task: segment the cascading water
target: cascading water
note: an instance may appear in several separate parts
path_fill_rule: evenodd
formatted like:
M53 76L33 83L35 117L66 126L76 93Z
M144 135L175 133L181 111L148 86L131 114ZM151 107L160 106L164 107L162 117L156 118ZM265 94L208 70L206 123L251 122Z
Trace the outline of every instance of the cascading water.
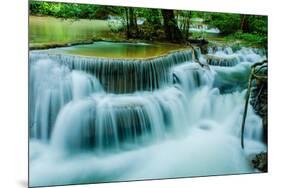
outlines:
M107 92L116 93L126 93L144 90L151 91L160 88L168 82L171 81L167 74L171 66L183 63L192 59L192 54L191 50L184 50L173 53L162 57L147 59L115 59L99 58L91 57L93 58L70 55L65 55L57 54L49 50L44 50L46 51L32 52L30 60L31 62L35 62L41 59L51 59L67 67L72 70L80 70L96 76L100 81L104 88Z
M233 55L238 62L234 65L226 67L222 64L211 66L209 70L203 68L192 60L190 51L180 52L159 58L146 60L111 60L64 55L48 54L48 51L32 52L30 58L29 98L30 159L30 180L32 186L36 186L114 181L197 176L244 173L255 172L247 158L250 154L261 151L266 150L266 146L262 143L262 127L261 118L255 114L252 108L248 109L245 134L246 144L245 152L241 149L240 142L241 123L243 114L245 90L251 64L264 59L264 55L256 50L246 48L236 51L229 49L209 50L209 55L224 58ZM204 63L208 63L204 56L197 52Z
M160 140L165 137L167 130L172 133L172 126L177 124L176 122L185 121L184 114L186 101L182 93L177 88L169 88L169 89L153 93L139 93L123 95L94 95L84 100L69 103L62 111L56 123L51 143L54 147L58 147L62 150L70 151L84 149L98 150L103 151L107 149L113 149L118 150L123 147L127 147L145 142L149 139ZM63 137L60 136L66 132L69 133ZM176 109L171 112L171 108Z
M53 126L55 122L57 115L62 107L66 104L72 100L77 100L85 97L96 91L103 91L101 86L95 77L80 71L70 71L67 67L59 65L59 64L49 59L42 59L30 65L30 76L29 89L30 93L29 96L30 106L29 104L30 114L29 121L31 137L41 138L46 141L48 140L51 134Z

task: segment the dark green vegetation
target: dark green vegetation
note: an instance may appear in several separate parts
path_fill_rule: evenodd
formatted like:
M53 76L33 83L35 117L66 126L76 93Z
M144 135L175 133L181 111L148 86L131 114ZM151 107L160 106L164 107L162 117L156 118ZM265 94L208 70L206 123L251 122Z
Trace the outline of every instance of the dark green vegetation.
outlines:
M228 40L234 39L238 39L243 41L247 44L254 46L261 46L267 48L267 16L246 15L240 14L230 14L214 13L210 13L210 14L206 16L206 23L207 23L216 27L220 29L221 33L222 34L226 36Z
M118 8L109 6L105 6L82 4L63 3L47 2L31 1L30 6L30 13L33 15L45 15L57 17L61 18L86 19L107 19L108 15L111 14L118 14Z
M205 26L218 28L220 30L225 42L234 41L238 40L243 43L252 46L267 47L267 17L265 16L245 15L221 13L208 13L193 11L168 10L126 7L120 7L96 5L43 2L30 1L30 14L37 16L49 16L58 18L79 20L83 19L100 20L106 21L109 29L105 29L105 32L111 36L116 35L121 39L164 41L179 43L185 43L191 39L197 39L208 38L205 32L190 32L190 27L195 25L199 27ZM195 21L191 18L203 18L202 22Z

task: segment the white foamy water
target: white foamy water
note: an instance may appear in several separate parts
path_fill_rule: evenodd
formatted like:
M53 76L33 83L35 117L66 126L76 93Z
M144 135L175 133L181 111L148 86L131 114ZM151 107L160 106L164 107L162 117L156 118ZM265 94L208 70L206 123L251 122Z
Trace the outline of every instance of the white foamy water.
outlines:
M138 73L146 72L150 74L151 83L163 83L156 88L146 90L150 85L146 87L140 86L140 90L129 93L106 93L100 80L116 76L116 67L112 67L115 71L108 70L104 71L106 67L100 67L100 75L94 74L99 72L98 66L94 72L88 71L90 66L83 65L83 61L79 60L79 68L72 66L66 66L67 62L60 59L47 56L40 58L31 53L30 72L30 164L30 185L35 186L85 183L147 179L232 174L256 172L251 166L248 156L256 152L265 151L267 146L262 143L262 127L261 118L255 114L251 106L249 106L245 132L245 150L241 149L240 143L241 125L244 107L245 90L251 64L264 59L263 55L252 49L243 48L239 51L234 52L230 49L221 49L211 54L219 57L236 56L238 60L238 64L228 67L212 65L209 70L203 68L198 64L189 59L169 58L169 66L157 66L157 60L154 66L135 66L135 81L139 77ZM156 67L163 67L161 78L158 74ZM122 70L133 70L122 66ZM131 63L125 62L127 67ZM166 81L157 80L162 78Z

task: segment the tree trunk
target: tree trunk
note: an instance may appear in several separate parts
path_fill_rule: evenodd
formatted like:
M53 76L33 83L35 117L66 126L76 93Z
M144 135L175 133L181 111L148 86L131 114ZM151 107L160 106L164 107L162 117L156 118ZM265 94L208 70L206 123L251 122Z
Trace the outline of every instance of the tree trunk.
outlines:
M186 26L185 31L185 36L186 40L189 40L190 32L189 34L190 25L190 21L192 12L190 10L189 12L185 22Z
M131 31L131 35L132 35L132 31L136 36L137 38L138 34L138 30L137 21L137 17L133 8L129 8L129 26Z
M125 16L126 28L126 32L127 38L128 40L131 36L130 30L129 15L129 10L128 9L130 8L125 8Z
M134 20L135 22L134 17L134 12L133 8L129 8L129 23L131 28L133 28L135 25L135 23Z
M174 42L183 42L183 38L182 34L177 25L174 14L173 10L168 10L162 9L161 12L163 17L164 23L164 29L167 41L168 40Z
M249 32L249 25L248 16L246 15L241 14L240 17L240 27L243 33L245 33Z

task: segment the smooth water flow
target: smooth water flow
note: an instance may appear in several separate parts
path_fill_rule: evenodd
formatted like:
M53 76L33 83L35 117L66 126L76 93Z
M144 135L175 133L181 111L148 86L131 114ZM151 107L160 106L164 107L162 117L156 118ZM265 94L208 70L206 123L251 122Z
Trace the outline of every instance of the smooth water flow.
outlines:
M251 166L247 156L253 153L266 150L266 146L262 142L262 127L261 118L255 114L252 108L248 109L247 124L245 132L246 144L245 152L241 149L240 142L241 123L243 114L245 90L251 64L265 59L264 54L256 50L246 48L236 51L230 49L209 49L209 54L218 58L236 57L237 63L231 66L224 66L224 64L215 64L206 69L194 62L190 51L182 51L158 58L139 61L90 58L60 54L49 54L48 51L30 52L30 97L29 101L30 115L29 119L30 139L30 178L32 186L131 180L230 174L256 172ZM203 55L199 54L204 63L209 63ZM118 79L119 85L114 81Z
M60 48L49 49L49 52L57 53L61 53L73 55L77 55L91 57L111 58L128 59L137 59L150 58L157 57L165 55L169 52L187 48L186 46L177 44L165 43L151 43L151 44L139 42L140 43L124 42L113 42L97 41L90 44L79 45L75 45L70 47Z
M140 59L121 59L77 56L73 55L63 55L52 50L44 50L32 52L30 58L31 64L40 60L49 59L55 62L58 62L71 70L79 70L88 73L97 77L106 91L112 93L129 93L146 90L147 91L152 91L161 88L171 82L171 78L169 75L169 71L172 66L192 60L192 52L189 48L188 50L182 50L156 58Z

